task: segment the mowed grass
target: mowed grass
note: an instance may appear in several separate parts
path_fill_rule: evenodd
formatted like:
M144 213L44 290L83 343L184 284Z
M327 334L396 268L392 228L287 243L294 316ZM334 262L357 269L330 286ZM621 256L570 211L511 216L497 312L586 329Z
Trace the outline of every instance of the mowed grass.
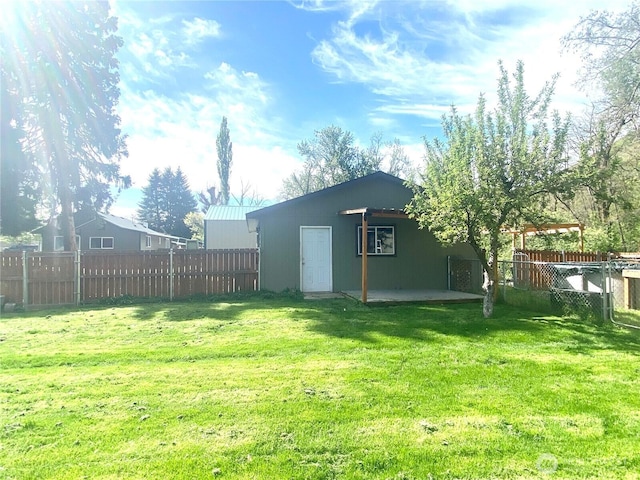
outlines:
M256 297L208 303L175 303L5 314L0 321L0 478L14 479L339 479L640 478L640 338L637 332L536 314L500 305L493 319L483 320L480 305L366 307L347 300L316 301Z

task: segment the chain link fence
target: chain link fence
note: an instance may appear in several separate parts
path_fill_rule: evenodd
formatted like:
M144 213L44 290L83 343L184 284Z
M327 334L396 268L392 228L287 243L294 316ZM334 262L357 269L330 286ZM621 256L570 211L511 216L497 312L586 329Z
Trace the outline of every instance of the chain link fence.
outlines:
M640 328L640 257L619 257L600 262L553 262L531 261L525 253L516 253L511 261L499 261L499 275L498 296L500 300L508 304L546 313L576 315L599 322L607 321ZM449 262L449 275L450 289L480 293L482 289L482 270L479 260L464 260L452 258Z

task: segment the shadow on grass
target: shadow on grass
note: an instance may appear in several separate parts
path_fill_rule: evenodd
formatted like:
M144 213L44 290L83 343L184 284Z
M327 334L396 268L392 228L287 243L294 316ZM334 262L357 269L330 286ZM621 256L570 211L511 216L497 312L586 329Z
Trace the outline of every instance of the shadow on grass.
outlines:
M134 305L133 319L145 321L161 318L173 322L183 322L209 318L221 321L234 321L246 316L248 311L252 310L259 311L274 311L285 308L290 305L303 304L303 297L294 292L279 294L268 292L241 292L227 295L196 296L186 299L179 299L173 302L169 301Z
M422 342L431 341L439 335L460 337L470 339L492 336L501 332L520 332L536 337L538 342L557 343L558 349L578 354L588 354L594 351L610 349L640 354L640 332L621 329L609 325L599 326L577 318L567 318L533 312L502 304L496 306L493 318L484 319L481 305L473 304L366 306L352 299L305 300L298 294L273 294L266 291L248 294L236 294L168 303L148 303L135 307L134 318L142 321L162 318L167 321L180 322L204 319L233 322L242 319L276 317L287 320L308 322L308 329L315 333L337 338L346 338L368 343L378 343L382 337L403 338Z
M598 326L580 319L543 315L505 305L497 305L492 318L485 319L482 314L482 307L474 304L449 304L445 305L420 305L373 307L358 306L351 313L348 309L344 312L321 309L308 312L308 318L312 321L311 330L329 336L371 341L381 336L408 338L427 342L434 334L472 339L486 337L505 332L518 332L530 335L538 342L558 345L557 349L578 354L587 354L596 351L608 349L640 354L640 332L621 329L608 325Z
M485 320L482 315L482 307L475 304L422 305L421 304L378 306L370 307L352 304L350 308L345 307L344 312L335 307L329 311L319 309L309 312L309 319L313 321L311 329L316 332L331 336L342 337L371 341L380 336L406 338L426 341L437 335L453 336L471 338L490 335L500 331L511 330L525 331L533 334L545 327L535 322L514 321L512 318L508 318L497 308L495 317Z

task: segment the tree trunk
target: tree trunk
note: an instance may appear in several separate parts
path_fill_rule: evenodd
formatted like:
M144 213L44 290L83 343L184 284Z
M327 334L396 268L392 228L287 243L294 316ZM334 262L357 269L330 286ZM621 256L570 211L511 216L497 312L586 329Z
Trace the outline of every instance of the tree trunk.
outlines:
M485 271L485 284L484 282L485 295L483 301L483 314L485 318L490 318L493 314L493 309L497 291L498 279L497 248L491 250Z
M74 252L78 250L78 246L76 241L76 237L73 206L70 189L63 173L59 182L59 193L61 205L61 224L64 241L64 250Z

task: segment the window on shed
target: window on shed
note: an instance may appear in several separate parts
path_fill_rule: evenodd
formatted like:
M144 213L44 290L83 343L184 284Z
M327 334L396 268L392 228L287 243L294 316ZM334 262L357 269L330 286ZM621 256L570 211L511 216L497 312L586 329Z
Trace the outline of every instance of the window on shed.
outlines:
M395 230L394 226L368 226L367 231L367 255L395 255ZM358 226L357 245L357 249L358 255L362 255L362 226Z

